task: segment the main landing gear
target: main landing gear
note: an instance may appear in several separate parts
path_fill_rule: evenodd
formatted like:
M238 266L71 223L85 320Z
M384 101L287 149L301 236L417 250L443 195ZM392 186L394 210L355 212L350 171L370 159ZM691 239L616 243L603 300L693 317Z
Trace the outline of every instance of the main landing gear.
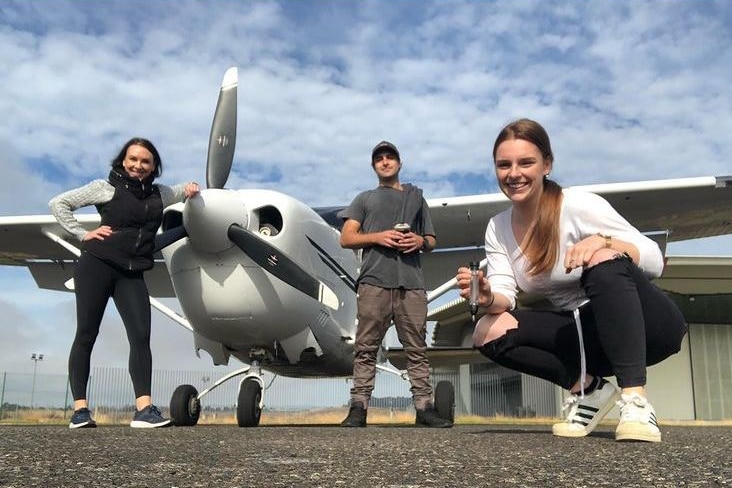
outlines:
M201 399L217 387L234 377L245 375L240 384L236 412L238 426L243 427L255 427L259 425L261 413L263 406L263 391L264 387L259 359L252 359L251 365L231 373L218 380L210 387L199 393L194 386L186 384L178 386L173 393L170 402L170 414L173 424L177 426L193 426L197 424L200 417L201 407ZM255 357L254 353L249 357Z
M455 392L453 384L448 381L444 380L437 383L434 392L434 406L437 412L438 416L451 422L454 423L455 415Z

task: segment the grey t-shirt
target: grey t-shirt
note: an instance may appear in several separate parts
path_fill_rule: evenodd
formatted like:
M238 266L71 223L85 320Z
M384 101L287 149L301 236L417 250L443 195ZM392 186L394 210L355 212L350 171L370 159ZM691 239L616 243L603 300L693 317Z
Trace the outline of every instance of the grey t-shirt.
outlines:
M395 249L379 246L371 246L363 249L361 269L358 282L385 288L425 289L419 251L404 254ZM352 219L361 223L361 231L365 233L378 232L393 228L395 224L401 223L405 196L408 192L380 186L375 189L361 192L340 215L345 219ZM421 209L409 223L413 232L423 235L435 235L428 207L420 191L419 196L422 203Z

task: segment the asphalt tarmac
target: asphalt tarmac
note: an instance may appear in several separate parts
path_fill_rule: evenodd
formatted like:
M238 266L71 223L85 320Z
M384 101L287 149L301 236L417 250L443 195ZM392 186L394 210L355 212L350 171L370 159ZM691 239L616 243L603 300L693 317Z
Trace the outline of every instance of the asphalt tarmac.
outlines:
M159 429L133 429L121 426L101 426L96 429L71 430L64 426L0 426L0 487L180 487L389 487L393 488L494 486L499 487L732 487L732 427L662 427L663 442L659 444L614 442L612 426L602 426L586 439L565 439L553 437L549 426L505 426L483 425L457 426L451 429L430 429L407 426L369 426L364 429L348 429L335 426L268 426L245 429L230 425L220 426L205 425Z

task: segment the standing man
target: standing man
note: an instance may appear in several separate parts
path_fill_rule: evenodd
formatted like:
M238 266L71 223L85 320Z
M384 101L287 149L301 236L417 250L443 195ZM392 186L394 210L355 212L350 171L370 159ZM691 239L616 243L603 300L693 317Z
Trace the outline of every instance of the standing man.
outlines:
M407 354L407 367L416 413L416 424L431 427L450 427L453 423L438 416L432 402L433 391L429 381L429 365L426 356L426 327L427 301L419 251L430 252L436 245L435 234L428 207L418 187L399 183L399 173L402 166L397 148L391 142L381 141L372 150L371 164L378 178L378 187L359 194L341 215L345 220L339 242L344 248L363 249L361 268L358 283L358 323L356 335L351 404L348 416L340 425L347 427L365 427L368 403L374 387L377 353L392 320L396 326L398 337Z

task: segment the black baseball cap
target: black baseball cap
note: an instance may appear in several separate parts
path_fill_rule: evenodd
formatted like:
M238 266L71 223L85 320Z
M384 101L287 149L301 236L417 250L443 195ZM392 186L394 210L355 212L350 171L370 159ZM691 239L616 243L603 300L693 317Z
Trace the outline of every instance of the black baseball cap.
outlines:
M399 152L395 145L390 142L386 141L381 141L373 148L372 152L372 156L371 160L373 165L374 157L381 153L388 152L393 153L396 157L400 162L400 157Z

